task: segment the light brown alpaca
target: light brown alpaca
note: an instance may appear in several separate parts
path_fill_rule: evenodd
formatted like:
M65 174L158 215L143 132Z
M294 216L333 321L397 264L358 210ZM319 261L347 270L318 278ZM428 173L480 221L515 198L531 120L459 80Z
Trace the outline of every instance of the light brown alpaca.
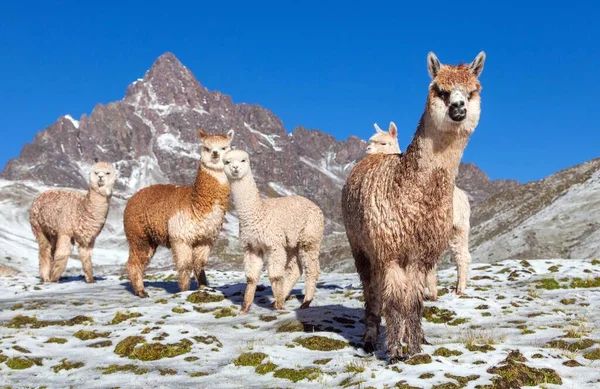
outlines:
M428 54L428 69L432 79L425 108L413 140L404 154L374 154L366 157L354 167L342 191L342 208L345 227L362 285L366 304L364 346L365 352L375 351L382 313L386 320L386 333L388 352L391 364L404 359L401 341L406 334L409 355L421 352L422 332L421 322L426 274L431 270L448 244L452 229L452 206L456 172L465 147L478 122L480 113L480 84L477 78L483 69L485 55L482 51L470 65L442 66L433 52Z
M245 253L244 262L247 284L241 313L247 313L254 299L256 288L263 266L263 256L267 261L267 269L275 300L274 307L278 309L284 309L284 302L301 275L303 266L306 272L305 295L301 308L308 308L313 298L320 270L319 261L319 254L324 228L324 217L320 208L310 200L300 196L291 196L265 199L261 198L250 168L249 154L241 150L230 150L225 157L225 172L231 184L232 198L235 207L239 214L240 238Z
M229 202L230 188L223 170L223 156L229 149L235 131L231 130L225 135L209 135L200 130L199 135L202 141L201 158L194 186L154 185L141 189L128 200L124 213L124 227L129 247L129 258L126 266L133 289L138 296L147 298L143 283L145 269L159 245L171 248L177 272L180 291L188 291L190 284L190 276L193 271L199 286L206 285L204 270L210 251L221 229Z
M35 198L30 209L29 215L31 227L39 246L39 269L42 282L57 282L65 269L70 255L72 244L77 246L85 277L86 282L90 283L94 282L91 258L95 240L101 231L105 223L116 177L115 169L109 163L99 162L92 166L89 188L87 193L64 190L51 190L44 192Z
M450 240L450 247L452 259L457 265L457 277L456 294L461 295L466 287L468 275L468 268L471 262L471 256L469 252L470 208L470 204L467 194L459 188L455 186L453 196L453 227L452 236ZM389 132L382 131L377 124L374 124L376 132L369 140L367 150L367 154L383 153L384 154L400 154L401 152L397 138L397 129L394 123L390 121ZM430 299L436 301L438 297L437 284L437 265L427 274L426 281Z

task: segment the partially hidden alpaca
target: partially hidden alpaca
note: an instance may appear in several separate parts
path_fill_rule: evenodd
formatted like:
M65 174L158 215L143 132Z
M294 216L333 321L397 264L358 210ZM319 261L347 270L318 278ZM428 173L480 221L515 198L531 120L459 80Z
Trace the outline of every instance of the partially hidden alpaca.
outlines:
M87 193L65 190L49 190L42 193L35 198L29 212L29 216L31 227L39 247L39 269L42 282L58 282L67 265L72 245L77 246L86 282L93 283L92 253L96 238L104 226L109 209L109 205L117 173L111 164L104 162L98 162L92 166L89 177L89 188Z
M301 308L308 308L315 294L317 280L320 272L319 253L324 231L324 217L320 208L310 200L300 196L295 196L261 199L251 171L249 157L245 151L231 150L225 156L225 172L230 182L233 203L239 215L240 239L244 252L244 264L247 281L243 305L241 313L247 313L253 302L257 285L263 266L263 257L267 262L267 269L275 300L274 305L275 309L283 309L285 301L302 273L303 266L306 274L305 295Z
M442 65L433 53L428 54L428 70L432 79L425 108L412 142L404 154L373 154L366 157L353 168L342 190L342 212L348 238L362 284L365 301L365 320L364 349L368 352L375 351L382 313L385 318L388 353L391 364L404 359L401 340L406 336L408 347L408 356L420 352L423 336L421 324L426 277L447 247L452 231L453 217L452 212L455 177L465 147L479 120L481 87L478 78L483 69L485 55L482 51L469 66L464 64L456 66Z
M141 297L149 297L144 289L143 278L146 267L159 245L171 248L178 276L179 291L188 291L190 286L190 276L193 272L199 286L207 285L204 270L211 249L221 229L228 206L230 191L229 184L223 170L223 156L229 149L235 132L231 130L225 135L210 135L198 130L202 144L200 161L195 183L191 186L180 186L168 184L151 185L135 193L128 201L124 213L124 227L129 247L129 258L126 266L135 294Z
M453 196L453 224L452 235L450 241L450 248L453 260L457 266L457 279L456 294L461 295L466 287L468 276L468 269L471 262L471 256L469 252L470 208L470 204L467 194L461 189L455 186ZM381 153L388 154L400 154L401 152L397 138L397 129L394 123L390 121L389 132L381 130L377 124L373 124L377 132L369 140L367 150L367 154ZM427 288L429 292L429 299L436 301L438 296L437 285L437 265L427 275Z

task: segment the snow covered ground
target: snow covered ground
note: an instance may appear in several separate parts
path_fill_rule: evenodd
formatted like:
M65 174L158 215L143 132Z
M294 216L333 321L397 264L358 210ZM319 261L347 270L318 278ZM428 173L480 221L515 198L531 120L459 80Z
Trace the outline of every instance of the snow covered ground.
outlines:
M203 292L178 293L172 270L147 274L148 299L140 299L129 292L127 280L116 276L106 276L89 285L76 275L55 284L41 284L35 275L20 275L0 280L0 383L14 387L148 387L163 388L186 387L235 388L293 387L369 387L472 388L489 385L504 375L531 381L540 387L591 388L600 386L600 315L600 262L588 260L554 260L516 261L509 260L490 265L474 264L471 271L472 280L465 296L457 296L450 292L442 295L438 302L427 302L424 326L426 338L433 345L424 345L424 354L406 363L388 365L383 351L366 357L354 345L360 342L363 325L359 322L363 314L360 285L355 274L322 274L313 307L300 311L297 297L286 303L287 312L271 310L272 293L265 277L249 315L238 315L244 287L243 273L208 271L210 287ZM455 278L454 270L440 271L440 289L448 290ZM293 294L298 297L304 285L298 284Z

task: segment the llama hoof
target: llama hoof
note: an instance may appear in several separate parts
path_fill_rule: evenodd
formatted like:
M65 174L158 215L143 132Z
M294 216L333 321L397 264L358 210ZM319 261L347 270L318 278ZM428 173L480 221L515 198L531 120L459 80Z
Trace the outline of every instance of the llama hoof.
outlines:
M422 344L427 345L431 345L431 343L427 341L427 340L424 336L421 341Z
M392 365L400 362L404 362L408 360L410 356L408 354L404 354L404 355L395 356L391 356L389 359L389 364Z
M305 309L309 308L312 301L306 301L301 304L300 309Z
M91 279L86 279L85 282L89 284L97 282L93 279L93 278Z
M239 311L237 315L238 316L240 316L247 315L249 311L249 309L243 309Z
M370 342L370 341L364 343L363 348L364 351L369 354L373 354L376 350L376 343L374 342Z
M147 298L149 297L148 293L144 291L139 291L141 292L137 292L136 295L142 298Z

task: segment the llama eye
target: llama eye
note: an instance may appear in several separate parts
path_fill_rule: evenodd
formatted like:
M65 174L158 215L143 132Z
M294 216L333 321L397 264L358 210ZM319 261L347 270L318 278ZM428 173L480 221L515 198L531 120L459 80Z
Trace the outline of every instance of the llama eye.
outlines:
M384 142L380 142L380 145L385 146L388 144Z
M468 96L469 101L471 99L472 99L477 92L477 90L473 90L475 91L471 91Z
M449 98L450 94L449 92L440 89L439 91L438 89L438 97L446 101Z
M228 149L225 147L220 148L223 150L224 150Z
M225 161L224 164L226 165L230 164L230 161Z
M246 161L244 158L241 162L245 163Z
M107 172L106 174L107 176L110 175L110 172Z
M203 150L207 152L211 150L207 147L203 147Z

